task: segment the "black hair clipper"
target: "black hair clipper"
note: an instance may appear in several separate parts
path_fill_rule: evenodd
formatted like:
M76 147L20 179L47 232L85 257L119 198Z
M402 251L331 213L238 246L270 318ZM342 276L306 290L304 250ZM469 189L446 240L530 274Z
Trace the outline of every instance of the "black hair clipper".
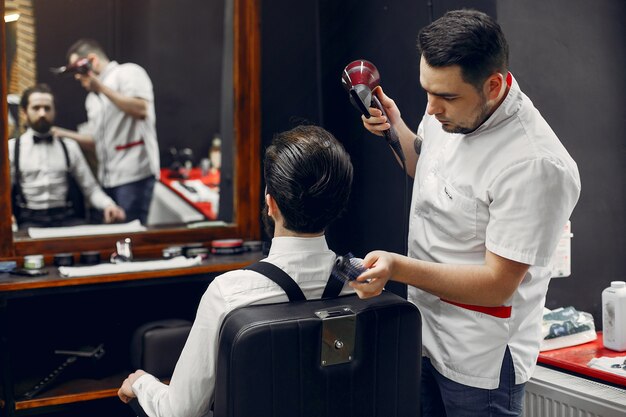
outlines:
M332 276L344 282L349 281L353 281L359 276L367 269L363 267L362 260L355 258L352 253L345 254L347 255L337 257L331 273Z

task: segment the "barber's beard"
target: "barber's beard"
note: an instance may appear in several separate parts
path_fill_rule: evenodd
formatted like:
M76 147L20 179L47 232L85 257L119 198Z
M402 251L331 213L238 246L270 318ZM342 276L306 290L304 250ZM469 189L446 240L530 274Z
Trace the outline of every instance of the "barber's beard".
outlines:
M483 100L479 106L479 110L476 116L469 127L465 127L460 125L454 125L450 127L446 127L442 124L442 129L448 133L461 134L468 134L473 132L479 127L488 119L492 112L492 108L487 104L487 100L483 98Z
M49 120L44 118L41 118L37 120L33 122L34 121L29 121L29 127L33 129L35 131L42 134L45 134L49 132L52 126L52 124Z
M265 231L268 236L270 239L274 237L275 228L275 224L274 220L268 213L268 206L266 202L262 210L262 218L264 226Z

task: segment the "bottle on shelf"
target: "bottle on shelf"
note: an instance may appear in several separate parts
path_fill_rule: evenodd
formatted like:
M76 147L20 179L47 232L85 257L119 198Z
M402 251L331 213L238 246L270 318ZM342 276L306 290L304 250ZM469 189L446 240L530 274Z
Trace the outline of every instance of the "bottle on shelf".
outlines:
M606 348L617 351L626 351L626 281L612 281L611 286L605 289L602 293L602 307L603 329L603 343Z
M193 167L193 150L190 148L185 148L180 151L180 158L182 162L182 167L181 172L183 179L189 179L191 171Z
M211 162L211 170L220 170L221 166L221 144L222 140L219 134L215 134L212 140L210 149L209 150L209 159Z

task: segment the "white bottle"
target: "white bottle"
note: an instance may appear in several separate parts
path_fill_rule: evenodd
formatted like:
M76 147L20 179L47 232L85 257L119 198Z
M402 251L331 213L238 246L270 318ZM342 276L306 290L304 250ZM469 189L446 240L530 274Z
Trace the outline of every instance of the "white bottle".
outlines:
M626 351L626 281L612 281L610 287L605 289L602 293L603 338L604 346L609 349L619 351Z

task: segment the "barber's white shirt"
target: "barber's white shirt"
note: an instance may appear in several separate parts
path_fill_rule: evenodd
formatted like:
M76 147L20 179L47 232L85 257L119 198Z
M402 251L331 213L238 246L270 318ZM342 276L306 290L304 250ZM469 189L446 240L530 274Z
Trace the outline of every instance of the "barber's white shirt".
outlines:
M207 415L214 394L216 363L219 331L224 318L232 310L247 305L285 302L289 300L283 290L271 280L253 271L235 270L218 276L209 286L202 298L188 339L178 361L169 386L160 382L151 375L144 375L137 379L132 387L142 407L151 417L180 416L194 417ZM296 281L308 299L321 299L336 256L328 247L324 236L311 238L283 237L274 238L269 255L264 261L269 262L281 268ZM353 293L352 289L346 285L341 294Z
M100 187L96 181L77 142L71 139L64 138L62 139L56 138L50 143L35 143L33 139L33 129L28 129L20 138L20 152L19 159L22 192L26 203L27 208L38 210L65 206L67 201L68 186L67 181L67 163L60 140L64 141L68 152L70 173L78 184L86 200L94 207L100 210L115 203ZM8 143L12 185L15 180L15 168L14 159L15 139L10 139Z
M519 287L503 308L484 309L450 303L410 286L408 298L420 308L423 322L423 354L429 357L437 370L445 376L461 384L486 389L498 388L500 369L506 347L510 348L515 368L516 383L526 382L531 376L539 350L542 311L550 277L549 263L565 225L579 197L580 181L577 166L546 122L510 75L511 88L502 104L483 125L470 134L450 134L443 131L439 122L433 116L425 115L417 132L423 139L422 153L417 165L410 219L409 255L414 258L441 263L483 265L486 249L505 258L532 265Z
M99 162L98 178L103 187L109 188L137 181L152 176L158 177L160 169L159 150L157 143L153 85L146 71L138 65L131 63L120 64L111 60L99 76L100 82L124 96L144 99L147 103L148 111L145 119L135 119L123 112L103 94L89 93L85 103L88 118L88 122L80 128L80 132L92 135L96 143L96 151Z

